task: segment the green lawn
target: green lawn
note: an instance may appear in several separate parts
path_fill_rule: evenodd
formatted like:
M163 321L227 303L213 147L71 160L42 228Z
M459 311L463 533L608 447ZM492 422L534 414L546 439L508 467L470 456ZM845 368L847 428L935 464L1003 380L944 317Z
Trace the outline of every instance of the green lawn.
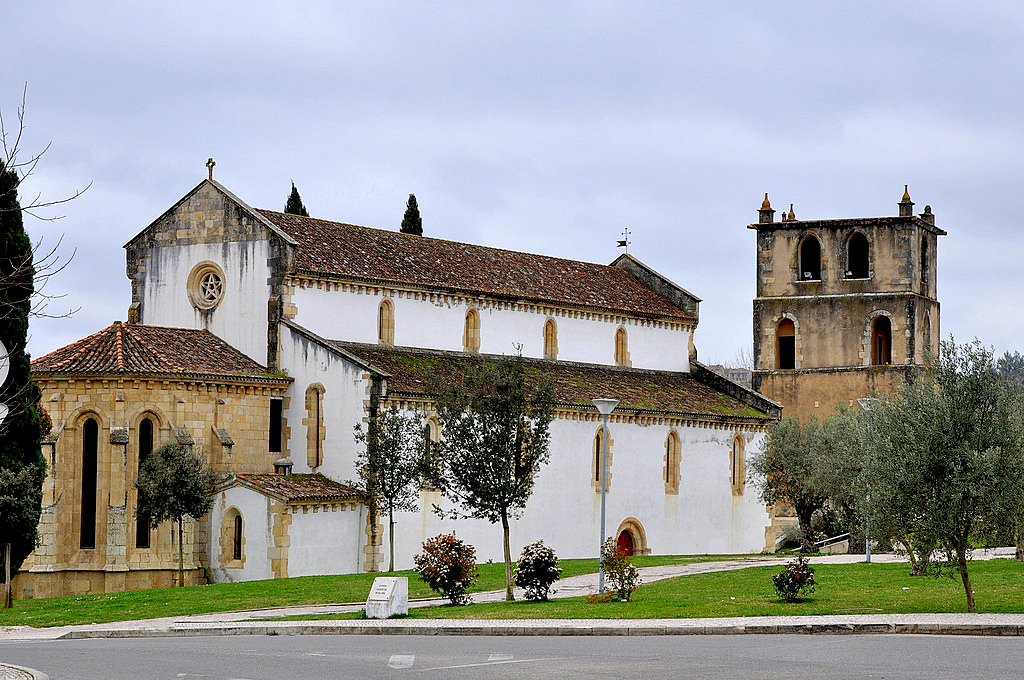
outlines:
M640 587L629 603L588 604L583 597L543 602L488 603L459 607L448 606L410 610L410 618L467 618L490 619L551 618L683 618L782 615L824 615L837 614L966 612L966 602L962 585L959 579L908 576L909 564L815 565L817 592L795 603L785 603L774 594L770 578L780 567L757 567L741 570L686 576L659 581ZM978 612L1024 612L1024 565L1008 559L973 562L970 568ZM359 619L358 614L318 618Z
M908 564L856 564L815 566L818 591L799 602L786 604L773 595L770 578L780 567L763 567L682 577L655 582L640 588L629 603L588 604L580 597L542 603L525 602L482 604L456 608L448 606L411 610L410 618L661 618L868 613L966 612L964 593L959 580L910 577ZM110 594L17 601L13 610L0 610L0 625L24 625L41 626L125 620L288 605L364 601L374 574L298 578ZM979 612L1024 612L1024 564L1004 559L971 563L971 573ZM481 577L473 592L503 588L503 564L480 565ZM635 563L642 566L716 559L712 556L692 557L635 557ZM564 577L595 571L596 560L564 560ZM410 596L416 598L432 595L412 572L398 572L409 577ZM316 618L357 618L356 614Z
M364 602L374 577L389 574L353 574L349 575L306 577L117 593L47 598L16 601L13 610L0 609L0 625L29 625L38 627L70 624L93 623L305 604ZM477 592L504 588L504 563L480 564L478 582L469 592ZM714 556L681 557L677 556L645 556L634 559L639 567L718 559ZM596 572L599 563L594 559L560 560L564 577ZM409 576L410 598L432 597L434 593L411 571L401 571L391 575Z

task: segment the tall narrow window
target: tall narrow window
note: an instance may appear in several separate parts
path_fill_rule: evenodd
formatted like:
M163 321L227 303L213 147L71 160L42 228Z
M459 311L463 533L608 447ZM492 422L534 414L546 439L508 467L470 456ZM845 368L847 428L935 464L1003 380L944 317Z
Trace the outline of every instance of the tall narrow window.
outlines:
M97 489L98 425L96 419L88 418L83 426L81 507L80 516L80 548L85 549L94 549L96 544L96 511Z
M803 240L800 247L800 280L821 280L821 249L819 241L815 236L808 234Z
M861 232L855 232L849 239L847 245L847 266L846 277L853 279L861 279L869 277L869 245L866 237Z
M617 366L624 367L630 367L630 362L628 348L627 330L623 327L619 327L616 332L615 339L615 362Z
M269 429L268 436L270 453L280 453L282 450L282 433L283 401L280 399L271 399L269 406Z
M394 309L393 304L390 299L384 299L380 304L378 311L378 344L394 345Z
M557 359L558 350L557 333L557 327L554 319L550 318L545 321L543 330L544 350L544 359L553 360Z
M931 335L931 326L930 317L927 313L924 318L923 327L923 346L925 350L931 350L932 344Z
M927 287L929 283L929 269L930 263L928 251L928 244L926 236L922 236L921 240L920 257L920 262L921 280L922 286L926 288L923 292L927 295Z
M730 478L733 495L742 495L744 491L745 481L745 443L742 435L737 433L733 438L731 443L730 458Z
M153 451L154 436L153 438L153 421L147 417L140 422L138 430L138 471L140 472L145 461ZM150 548L150 515L143 513L138 513L136 519L136 548Z
M242 556L242 551L243 529L242 518L240 514L236 514L233 523L232 550L232 559L237 560L241 560Z
M871 346L871 361L872 365L887 365L891 364L891 322L887 316L879 315L872 321Z
M439 434L437 422L432 417L426 421L423 431L423 462L428 471L424 473L421 479L421 488L428 491L436 491L437 489L431 481L431 475L440 475L441 471L438 466L442 465L438 455L438 448Z
M307 388L306 395L306 415L304 419L307 435L307 464L312 470L321 466L324 460L324 450L323 446L325 435L323 404L324 389L322 385L316 384Z
M604 429L601 425L596 432L593 441L593 447L591 481L592 486L597 493L600 493L601 489L602 478L604 478L606 491L610 487L611 475L611 468L613 460L612 450L613 446L613 440L609 438L607 444L607 449L604 460L602 460L602 454L604 443Z
M681 454L681 449L680 440L676 432L672 431L668 436L665 443L665 458L664 473L665 491L669 494L678 494L680 482Z
M777 369L795 369L795 323L790 319L782 319L778 324L776 332L776 365Z
M465 352L479 352L480 348L480 319L478 311L473 307L467 311L465 318L464 335L463 342Z

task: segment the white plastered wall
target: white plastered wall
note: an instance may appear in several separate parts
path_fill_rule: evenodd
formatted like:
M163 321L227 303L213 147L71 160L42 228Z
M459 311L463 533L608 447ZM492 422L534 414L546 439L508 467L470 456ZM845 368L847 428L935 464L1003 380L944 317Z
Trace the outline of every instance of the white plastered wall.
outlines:
M577 312L558 314L551 308L536 306L521 310L480 300L469 301L452 296L421 294L418 299L408 292L389 296L394 307L395 345L402 346L462 351L465 315L474 306L480 315L480 353L513 355L520 343L524 356L542 358L544 354L543 329L547 318L553 318L558 328L558 360L615 365L615 333L620 326L626 327L631 367L658 370L689 371L690 331L670 328L664 324L618 316ZM308 287L295 289L292 299L297 308L296 322L325 338L376 344L378 308L385 294L381 288L365 287L359 292Z
M353 573L358 572L363 557L362 551L366 541L364 530L366 517L360 510L363 506L353 506L348 504L346 509L331 510L329 506L298 507L291 514L291 522L289 526L288 577L313 575Z
M644 527L648 546L654 554L742 553L762 551L765 528L770 522L767 510L750 483L741 496L733 496L730 481L730 450L735 430L692 427L647 426L613 422L610 426L612 445L606 524L607 534L612 537L622 521L633 517ZM509 546L514 560L525 545L541 539L563 558L596 556L600 540L600 494L591 483L594 437L601 422L558 419L552 422L551 459L540 471L533 494L521 519L512 523ZM421 511L397 515L396 540L396 568L411 568L412 558L427 538L455 529L458 537L476 546L478 562L503 560L500 525L476 520L444 521L429 510L433 503L447 507L438 493L421 492ZM663 480L665 441L672 428L683 442L679 494L666 494ZM763 434L744 433L747 457L762 444ZM385 528L383 540L386 554L388 540L386 518L382 518Z
M294 473L319 472L332 479L343 482L355 478L354 461L357 449L354 437L354 425L362 422L365 415L364 402L369 399L369 381L363 378L365 370L324 346L294 331L286 325L280 325L280 365L294 380L289 390L290 399L284 414L289 431L288 450L294 464ZM323 463L317 470L311 469L307 462L307 433L302 421L306 417L305 394L308 387L317 383L324 387L323 404L323 417L325 432L323 443Z
M207 329L260 364L267 364L267 348L268 300L270 294L268 260L270 254L268 241L227 242L151 248L146 263L142 323L164 326ZM204 311L193 307L188 294L188 278L194 267L205 260L217 264L224 272L224 295L219 305L211 310Z
M272 531L271 498L242 486L234 486L216 494L210 515L209 552L211 576L214 582L227 582L256 580L273 578L271 563L269 556L269 547L273 544ZM244 564L239 568L226 568L221 563L221 532L224 516L233 507L238 510L243 520L243 550Z

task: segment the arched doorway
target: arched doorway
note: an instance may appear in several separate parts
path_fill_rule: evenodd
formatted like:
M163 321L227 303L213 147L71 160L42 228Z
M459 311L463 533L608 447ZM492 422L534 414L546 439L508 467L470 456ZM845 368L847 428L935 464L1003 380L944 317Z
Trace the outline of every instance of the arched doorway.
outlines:
M647 543L646 533L641 523L634 517L629 517L620 524L615 533L617 545L628 555L647 555L651 553L651 550Z
M618 535L617 544L620 551L627 556L632 556L634 553L634 544L632 536L628 530L624 530Z

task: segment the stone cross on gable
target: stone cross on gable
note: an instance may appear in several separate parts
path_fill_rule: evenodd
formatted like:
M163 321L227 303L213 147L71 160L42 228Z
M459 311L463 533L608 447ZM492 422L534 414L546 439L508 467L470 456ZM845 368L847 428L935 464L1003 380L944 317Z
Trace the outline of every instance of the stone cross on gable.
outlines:
M213 171L215 164L214 158L210 157L207 162L206 165L208 169L209 173L209 180L213 181Z

